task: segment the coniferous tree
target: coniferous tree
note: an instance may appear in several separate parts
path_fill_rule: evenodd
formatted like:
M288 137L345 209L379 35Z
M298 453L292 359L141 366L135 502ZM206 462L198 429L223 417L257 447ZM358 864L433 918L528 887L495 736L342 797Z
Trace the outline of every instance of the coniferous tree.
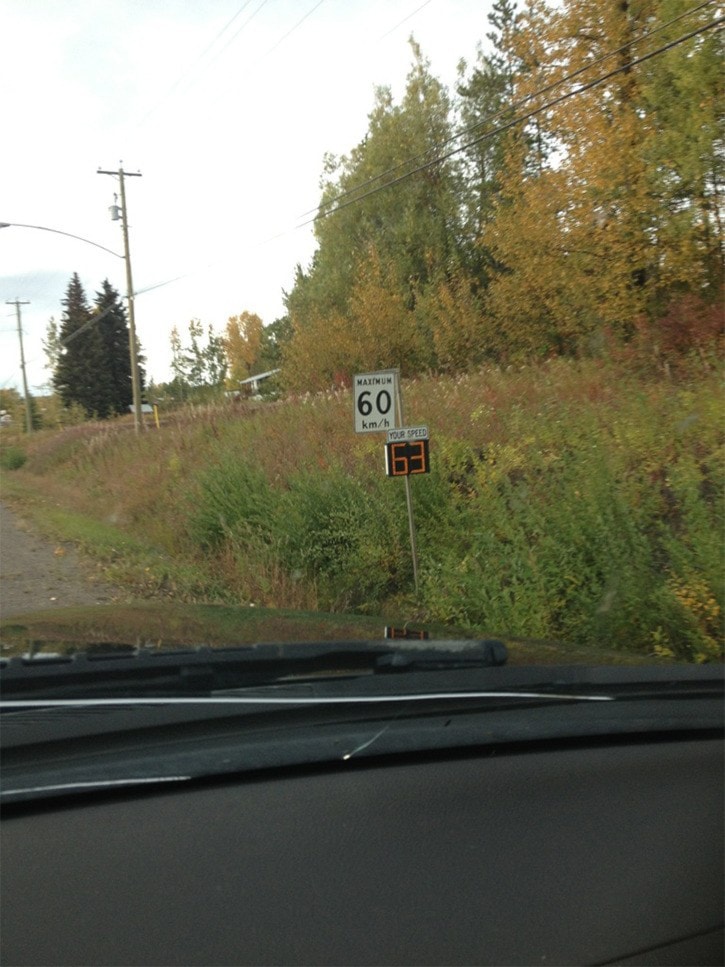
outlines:
M125 308L117 291L105 279L91 309L88 304L79 276L75 273L68 284L60 328L51 320L44 346L50 363L54 368L52 382L66 408L78 403L89 418L105 419L113 415L127 412L132 402L132 391L129 334ZM143 388L143 358L137 345L140 384Z
M104 345L98 326L94 322L93 313L88 304L83 287L78 276L75 272L68 285L60 328L61 347L53 377L53 384L60 396L64 406L68 407L75 403L79 404L89 418L105 418L111 413L111 398L106 373Z
M464 142L474 142L463 156L464 174L464 199L467 233L480 243L472 248L485 252L485 229L493 217L495 203L500 193L505 147L512 135L506 132L494 134L494 130L513 119L514 81L521 68L512 48L512 40L517 28L516 3L509 0L495 0L488 17L492 30L486 35L491 44L491 51L485 52L483 46L479 46L475 63L469 67L464 60L460 62L457 90L461 125L466 133ZM490 261L486 252L482 261Z
M111 412L120 413L127 412L133 401L129 333L126 310L118 293L106 278L100 291L96 293L95 308L99 316L98 325L105 354L105 372L108 383ZM143 360L137 347L137 356L139 360L139 377L141 389L144 384Z

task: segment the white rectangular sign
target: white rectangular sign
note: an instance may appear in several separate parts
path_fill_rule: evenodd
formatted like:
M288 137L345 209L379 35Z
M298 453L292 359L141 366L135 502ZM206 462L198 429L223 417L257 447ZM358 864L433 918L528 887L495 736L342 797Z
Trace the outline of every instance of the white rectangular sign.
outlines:
M396 407L398 370L386 370L377 372L354 375L353 382L354 426L357 433L389 431L397 426Z
M387 438L387 443L404 442L429 438L428 426L418 426L416 427L403 427L388 431Z

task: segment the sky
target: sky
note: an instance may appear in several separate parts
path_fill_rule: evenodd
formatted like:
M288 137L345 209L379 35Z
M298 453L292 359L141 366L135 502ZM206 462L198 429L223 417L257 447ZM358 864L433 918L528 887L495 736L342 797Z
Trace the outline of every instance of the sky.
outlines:
M2 0L0 7L0 66L2 137L0 156L0 221L11 225L0 230L0 387L23 387L15 299L28 303L20 306L27 373L31 393L40 393L50 378L42 345L51 316L60 321L64 294L71 275L77 271L90 302L106 277L125 296L126 285L121 226L108 212L119 190L117 176L97 174L99 169L142 173L125 179L137 330L146 360L147 375L158 383L170 378L170 331L175 325L183 336L193 318L222 332L229 317L244 311L256 312L267 325L284 314L283 292L292 288L296 265L308 266L316 245L309 219L318 201L324 155L348 153L364 136L376 86L389 86L399 101L411 63L410 34L421 46L434 74L452 89L461 57L472 63L487 31L491 0L60 0Z

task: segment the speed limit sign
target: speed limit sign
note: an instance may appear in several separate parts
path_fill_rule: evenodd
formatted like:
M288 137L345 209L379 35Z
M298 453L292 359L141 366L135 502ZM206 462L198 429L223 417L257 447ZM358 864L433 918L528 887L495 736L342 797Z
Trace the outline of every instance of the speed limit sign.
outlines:
M378 372L354 375L353 382L354 425L357 433L386 431L398 427L396 410L398 370L386 370Z

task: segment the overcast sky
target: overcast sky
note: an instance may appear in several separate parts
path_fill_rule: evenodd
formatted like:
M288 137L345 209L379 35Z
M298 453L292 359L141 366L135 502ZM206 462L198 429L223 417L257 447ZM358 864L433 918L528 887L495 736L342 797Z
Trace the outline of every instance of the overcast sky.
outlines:
M169 332L175 324L183 333L193 317L222 331L229 316L249 309L268 323L283 314L283 289L290 289L296 264L307 265L315 248L311 228L295 228L316 204L324 153L346 154L364 135L376 85L390 85L399 100L411 60L408 38L412 32L431 62L433 73L452 87L459 58L474 59L477 44L484 39L491 0L101 0L2 0L0 7L0 62L2 137L0 160L0 221L47 227L85 238L121 254L121 225L109 218L118 179L97 173L98 167L143 174L126 180L138 334L147 359L147 373L158 382L169 378ZM22 386L15 309L7 300L27 300L22 316L29 382L35 391L49 379L41 344L50 316L60 317L64 292L71 274L77 270L90 301L105 277L125 295L124 260L91 245L52 232L15 227L0 229L0 386Z

